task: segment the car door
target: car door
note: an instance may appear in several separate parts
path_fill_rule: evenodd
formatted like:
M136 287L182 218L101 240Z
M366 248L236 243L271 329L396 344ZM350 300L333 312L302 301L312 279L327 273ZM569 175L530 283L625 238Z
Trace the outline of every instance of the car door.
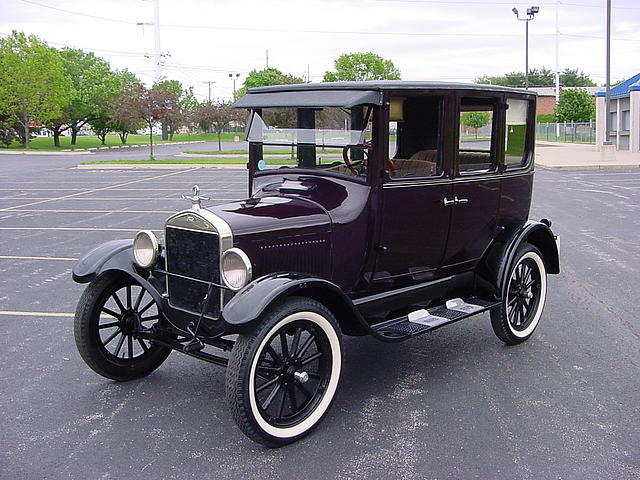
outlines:
M424 281L434 278L441 263L445 248L452 209L444 204L452 198L452 183L444 161L443 135L445 96L416 95L407 97L391 97L390 132L396 132L396 142L390 142L390 162L387 175L383 182L381 208L379 212L380 237L373 282L387 288Z
M495 236L500 202L501 185L499 164L504 134L504 112L502 95L476 94L471 95L461 94L458 98L458 147L454 159L454 176L452 188L451 225L443 262L443 274L457 273L474 268L481 258Z

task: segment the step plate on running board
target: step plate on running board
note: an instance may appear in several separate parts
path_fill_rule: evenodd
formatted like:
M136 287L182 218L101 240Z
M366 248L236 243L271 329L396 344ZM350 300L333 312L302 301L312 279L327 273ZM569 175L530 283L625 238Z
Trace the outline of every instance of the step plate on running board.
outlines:
M473 316L491 309L500 304L494 300L488 300L472 297L464 300L458 299L453 299L449 305L453 308L458 308L458 310L450 309L443 305L425 310L418 310L400 318L389 320L373 326L373 328L381 334L390 338L409 337L421 334L442 326Z

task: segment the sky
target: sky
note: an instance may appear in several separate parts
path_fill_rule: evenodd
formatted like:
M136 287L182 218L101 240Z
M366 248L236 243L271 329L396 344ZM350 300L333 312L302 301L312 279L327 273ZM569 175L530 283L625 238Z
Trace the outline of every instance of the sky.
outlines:
M206 100L210 81L212 98L228 100L233 94L232 73L238 89L250 71L268 66L314 81L321 81L324 72L332 69L334 60L342 53L372 52L391 60L401 70L403 80L424 80L470 82L482 75L498 75L513 71L524 71L525 23L518 21L511 8L516 7L521 13L534 4L541 10L529 24L530 68L546 67L554 70L556 62L556 7L558 16L559 68L580 68L601 86L605 80L605 0L541 0L530 3L506 0L245 0L1 0L0 35L6 35L15 29L36 35L53 47L69 46L91 51L107 60L115 70L127 68L149 85L155 80L154 41L154 2L159 1L160 44L163 55L161 70L162 77L179 80L184 86L193 86L198 100ZM640 72L640 0L612 0L612 38L611 81L622 80Z

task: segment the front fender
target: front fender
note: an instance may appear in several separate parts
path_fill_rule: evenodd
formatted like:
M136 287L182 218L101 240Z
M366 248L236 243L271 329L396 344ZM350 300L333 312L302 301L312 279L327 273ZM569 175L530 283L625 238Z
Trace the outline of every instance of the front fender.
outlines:
M124 240L113 240L102 244L96 247L83 256L74 266L72 272L73 280L78 283L88 283L92 281L101 273L111 268L105 268L106 263L115 264L128 269L127 264L131 264L133 260L132 251L133 241L129 239Z
M222 311L222 318L231 329L240 331L249 327L275 302L285 297L293 295L307 296L321 302L334 313L344 333L352 335L361 335L366 333L366 323L351 301L338 286L326 280L296 273L277 273L264 276L250 283L234 295L231 300L227 302Z
M104 243L91 250L80 259L74 266L72 270L72 276L74 281L78 283L90 283L101 274L107 271L120 271L130 276L146 289L159 306L165 303L162 297L162 293L158 288L161 282L153 282L159 285L151 284L147 275L143 276L138 270L135 265L132 251L133 247L133 241L129 239L124 240L115 240Z

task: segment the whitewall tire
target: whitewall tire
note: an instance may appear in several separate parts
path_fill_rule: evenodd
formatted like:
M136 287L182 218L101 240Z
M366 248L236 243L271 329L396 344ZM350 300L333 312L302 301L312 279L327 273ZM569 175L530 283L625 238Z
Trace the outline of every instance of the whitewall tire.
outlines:
M248 437L270 447L285 445L305 436L317 426L330 408L338 386L342 365L342 349L340 329L332 313L319 302L304 297L290 297L265 314L254 331L248 334L240 335L232 351L226 378L226 396L237 424Z

